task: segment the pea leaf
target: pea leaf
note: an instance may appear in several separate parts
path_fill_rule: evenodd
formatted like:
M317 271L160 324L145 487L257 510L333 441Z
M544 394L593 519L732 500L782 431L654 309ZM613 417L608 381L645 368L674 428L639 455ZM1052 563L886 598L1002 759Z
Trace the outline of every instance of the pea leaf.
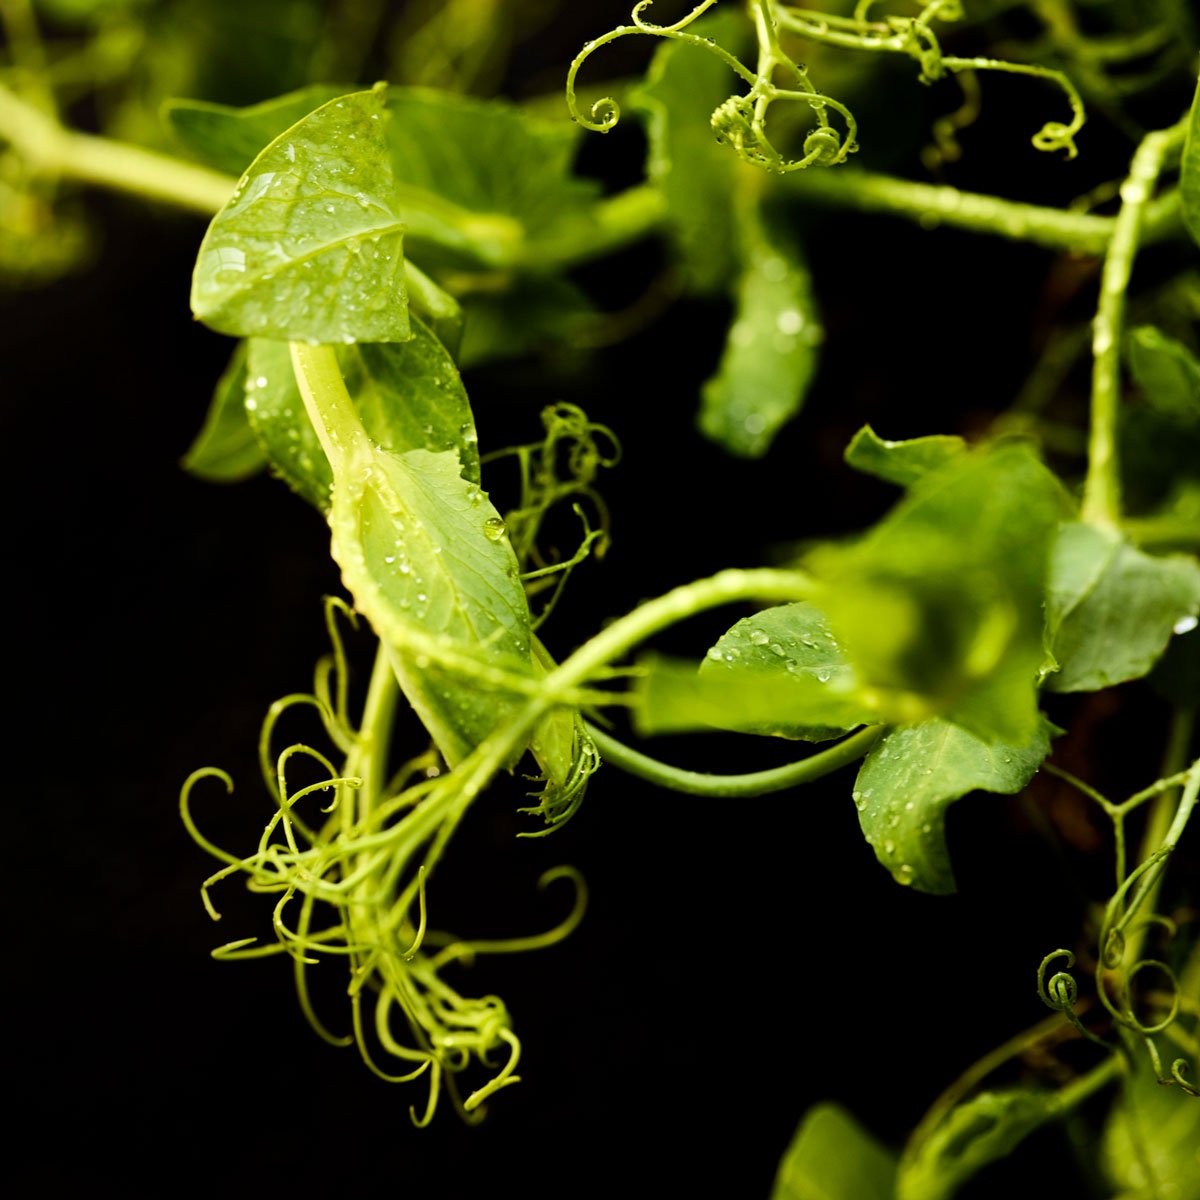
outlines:
M861 472L907 488L913 485L963 452L967 446L961 437L945 435L933 435L898 441L881 439L869 425L865 425L854 435L843 456L848 465Z
M1059 692L1094 691L1145 675L1163 653L1175 628L1193 626L1200 609L1200 564L1184 554L1155 558L1135 548L1116 532L1081 523L1064 526L1055 545L1047 599L1047 627L1059 671L1046 679L1046 688Z
M853 1117L838 1105L823 1103L813 1107L804 1116L780 1164L770 1200L893 1200L896 1169L895 1158L860 1127Z
M263 469L267 461L247 420L244 404L246 381L246 345L240 342L216 386L204 424L182 461L183 468L197 477L215 482L236 482L249 477Z
M814 605L802 602L773 607L736 623L708 652L698 675L717 686L745 675L757 680L764 676L794 680L815 694L817 703L839 707L857 691L858 683L851 666L829 628L827 617ZM712 723L718 727L808 741L820 741L838 737L863 720L873 719L864 709L852 707L853 718L847 723L828 725L789 722L782 711L770 712L764 722L735 709L717 713ZM822 701L822 694L835 699ZM820 686L812 689L813 679Z
M201 245L194 274L191 301L195 315L218 332L309 342L402 341L411 336L403 268L403 235L407 226L385 134L386 101L383 92L369 91L330 101L265 147L242 178L231 200L212 222Z
M303 118L329 101L354 91L352 87L321 84L313 85L249 106L237 107L189 99L168 99L162 108L164 120L184 146L208 165L239 177L265 146Z
M892 729L873 747L859 770L853 794L863 832L879 860L899 882L933 894L950 894L956 889L944 835L944 814L949 804L975 789L1010 795L1023 790L1049 752L1053 726L1042 717L1032 738L1016 745L985 741L952 722L937 718Z
M941 714L984 739L1024 745L1038 729L1036 682L1044 660L1042 599L1050 542L1068 505L1059 484L1027 447L1009 443L961 454L917 482L894 509L857 544L821 548L810 556L810 568L825 584L817 599L865 686L912 699L913 709Z
M434 452L421 448L394 453L371 439L346 391L333 349L305 352L294 346L292 352L302 394L322 418L321 441L334 477L329 514L333 555L353 600L387 648L401 688L451 765L457 763L509 713L513 702L509 694L489 692L469 665L481 663L521 674L533 674L530 615L516 560L499 516L477 484L462 476L458 449ZM430 637L462 659L466 676L428 659Z
M1131 331L1128 344L1130 364L1134 377L1150 403L1162 412L1190 422L1200 420L1200 363L1187 346L1151 326L1142 326Z
M513 358L555 346L561 347L570 343L583 323L594 313L594 307L583 292L570 281L553 276L526 276L518 278L505 292L492 294L480 293L464 299L464 331L456 359L464 369L484 363Z
M200 248L191 299L195 314L219 332L326 343L402 341L409 337L408 301L403 268L405 236L429 253L439 250L457 260L493 266L536 255L535 245L592 198L595 187L568 175L576 132L526 116L505 103L474 101L420 89L378 88L332 100L277 137L251 164L231 201L215 218Z
M1127 1083L1110 1114L1101 1143L1101 1160L1106 1174L1122 1200L1169 1196L1174 1200L1200 1200L1200 1102L1179 1092L1178 1088L1161 1086L1145 1063Z
M388 134L396 177L411 200L412 215L423 214L420 222L413 221L409 234L417 243L423 239L491 262L507 257L526 241L524 256L536 262L538 242L552 241L562 226L575 225L597 195L597 184L570 174L581 130L566 120L541 120L510 104L492 100L485 101L430 89L393 87L388 89ZM431 205L431 196L440 200L441 209Z
M800 410L817 365L817 348L824 337L807 269L796 243L779 223L772 222L754 205L740 219L741 271L736 288L735 315L716 374L703 387L699 425L704 434L737 455L756 458L767 452L777 431Z
M715 143L708 116L732 93L729 69L713 56L691 46L668 41L658 47L644 82L631 96L631 105L644 116L648 139L647 177L666 200L670 234L689 288L703 294L722 290L738 271L738 231L733 209L733 197L740 166L735 154ZM697 32L735 50L745 31L744 19L731 13L722 13L692 27Z
M413 338L404 343L336 347L336 354L348 389L368 435L379 446L397 453L419 448L436 452L453 449L459 453L464 478L477 485L480 481L477 439L470 405L455 363L432 332L415 315L412 319ZM277 472L303 497L322 510L328 509L332 473L298 391L287 343L254 338L250 343L246 407L255 434Z
M1181 165L1180 189L1183 219L1195 240L1200 244L1200 80L1191 107Z
M332 476L327 459L305 410L293 371L288 343L256 338L249 341L248 368L245 397L245 411L255 437L271 464L272 470L303 498L321 511L329 509Z
M1001 1092L983 1092L955 1108L922 1144L902 1156L897 1181L896 1200L945 1200L982 1168L1012 1152L1030 1133L1061 1114L1062 1107L1057 1093L1012 1088Z
M837 736L836 729L848 729L863 723L876 723L882 718L877 709L866 703L843 676L823 683L816 672L787 672L786 667L698 672L694 664L652 657L644 660L634 690L633 722L641 735L711 728L810 740Z

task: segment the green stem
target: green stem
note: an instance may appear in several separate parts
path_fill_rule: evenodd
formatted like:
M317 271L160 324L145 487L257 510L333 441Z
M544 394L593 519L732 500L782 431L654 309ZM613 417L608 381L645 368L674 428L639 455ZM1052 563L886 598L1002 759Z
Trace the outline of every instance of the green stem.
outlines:
M752 797L780 791L816 780L862 758L884 734L884 727L872 727L861 731L832 747L801 760L781 767L738 775L715 775L686 770L661 762L623 744L589 723L585 723L589 735L601 752L603 759L630 774L670 790L706 797Z
M1082 509L1083 520L1115 529L1120 521L1120 489L1117 444L1117 424L1120 394L1120 353L1126 297L1134 261L1142 236L1143 221L1155 185L1169 153L1182 142L1187 127L1184 121L1173 127L1147 134L1134 154L1128 177L1121 189L1122 207L1115 220L1103 267L1099 304L1093 327L1094 359L1088 465Z
M0 132L38 173L137 194L207 215L217 212L232 195L237 180L212 170L117 141L69 131L0 84Z
M888 215L918 222L927 227L944 226L1017 240L1051 249L1094 255L1103 255L1116 228L1116 218L1072 212L962 191L952 187L912 182L853 168L802 171L785 177L789 195L798 201ZM1143 241L1162 240L1182 229L1178 195L1174 192L1147 206Z

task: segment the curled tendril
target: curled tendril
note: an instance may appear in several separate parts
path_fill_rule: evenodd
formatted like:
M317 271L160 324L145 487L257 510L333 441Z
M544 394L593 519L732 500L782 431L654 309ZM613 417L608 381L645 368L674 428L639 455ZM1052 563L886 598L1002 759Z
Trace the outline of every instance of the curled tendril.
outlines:
M1037 986L1039 997L1045 1005L1053 1010L1063 1012L1072 1012L1078 997L1078 985L1070 971L1076 962L1074 953L1065 949L1058 949L1045 956L1039 966L1037 976ZM1051 963L1060 958L1066 958L1066 969L1058 971L1047 980L1046 973Z
M1060 948L1046 955L1039 965L1037 973L1037 988L1039 997L1046 1006L1054 1011L1062 1013L1076 1032L1090 1041L1107 1049L1113 1049L1109 1044L1086 1028L1075 1011L1075 1005L1078 999L1078 985L1071 971L1076 961L1074 953L1069 950ZM1052 963L1059 958L1065 959L1065 969L1057 971L1047 979L1046 973Z

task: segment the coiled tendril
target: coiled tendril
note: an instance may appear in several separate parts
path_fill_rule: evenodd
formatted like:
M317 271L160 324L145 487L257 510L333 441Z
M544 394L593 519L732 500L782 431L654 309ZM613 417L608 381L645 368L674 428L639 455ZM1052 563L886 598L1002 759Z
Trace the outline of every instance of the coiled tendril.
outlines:
M567 918L543 934L497 942L464 941L428 928L427 879L476 790L463 787L454 771L442 773L429 751L415 758L383 786L381 742L389 731L395 683L385 655L378 657L360 727L350 717L347 661L336 618L354 616L341 601L332 601L325 609L333 652L317 666L313 692L290 695L272 705L264 719L259 747L263 778L275 806L252 853L240 857L217 846L199 830L192 813L193 794L200 783L216 778L231 795L233 778L215 767L194 771L181 788L179 804L184 826L198 845L223 865L201 885L202 900L212 919L221 919L209 893L216 883L241 874L251 892L273 895L272 943L250 937L227 942L212 953L219 959L250 959L282 954L290 956L299 1005L317 1035L336 1046L356 1045L366 1067L387 1082L427 1081L428 1095L422 1110L409 1109L414 1124L428 1124L444 1093L465 1118L477 1119L488 1096L519 1081L520 1042L499 997L466 998L446 982L442 972L453 963L470 963L476 955L542 948L569 936L582 917L587 898L582 879L572 868L558 867L542 876L540 888L564 877L574 885L575 898ZM347 964L351 1031L345 1035L331 1032L315 1011L309 992L307 970L329 957ZM272 752L279 719L298 706L314 709L328 738L345 755L341 767L319 750L299 741ZM463 1096L457 1078L474 1064L490 1072L490 1078ZM320 772L317 781L295 786L289 769L304 761ZM379 1049L403 1067L389 1072L375 1060ZM327 793L333 797L313 812L301 812Z

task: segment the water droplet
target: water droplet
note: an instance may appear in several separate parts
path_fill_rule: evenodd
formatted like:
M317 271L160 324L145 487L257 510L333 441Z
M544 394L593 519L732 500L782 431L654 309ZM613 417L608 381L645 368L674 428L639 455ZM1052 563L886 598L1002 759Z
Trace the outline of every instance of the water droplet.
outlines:
M1188 633L1196 629L1200 621L1195 615L1185 615L1176 622L1173 627L1173 634L1180 635Z
M485 535L491 542L498 542L503 538L506 531L505 523L500 517L492 517L485 520L483 527Z
M902 864L893 871L893 877L897 882L903 886L909 886L912 884L915 874L913 867L908 864Z
M894 841L890 839L886 839L883 844L883 848L886 854L890 855L894 853L896 848Z
M769 642L769 636L761 630L753 630L748 637L751 644L758 646L765 645Z

